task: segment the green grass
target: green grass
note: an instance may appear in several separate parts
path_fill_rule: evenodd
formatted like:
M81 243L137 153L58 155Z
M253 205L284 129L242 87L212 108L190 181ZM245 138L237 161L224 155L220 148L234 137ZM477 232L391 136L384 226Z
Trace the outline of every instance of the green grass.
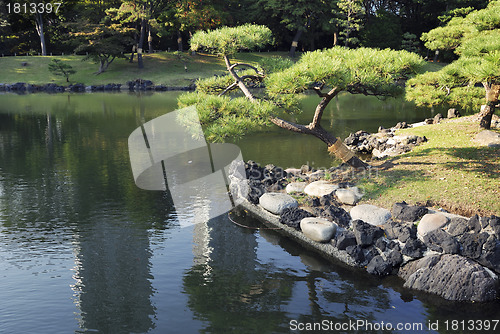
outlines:
M389 208L395 203L403 200L412 204L420 203L437 207L442 207L449 211L469 216L477 213L485 215L490 214L500 214L500 150L496 148L483 147L472 140L477 133L481 131L477 123L462 119L458 121L451 121L436 125L429 125L411 129L400 130L398 134L406 135L411 134L428 137L429 141L415 148L410 152L394 158L387 159L368 177L361 178L361 184L366 192L364 202Z
M190 85L194 80L226 72L222 58L210 55L197 54L193 56L189 53L185 53L187 72L184 68L184 61L180 60L171 52L162 52L144 55L144 68L139 70L136 57L133 63L129 63L128 59L116 59L104 73L98 75L94 74L98 69L98 65L92 61L82 61L84 57L71 55L49 57L38 56L0 57L0 82L7 83L24 82L34 84L56 83L63 85L67 85L65 77L57 76L49 72L48 65L53 58L58 59L72 66L78 72L70 77L70 83L83 83L87 85L95 85L111 83L122 83L139 78L151 80L156 84L163 84L171 86L183 86ZM286 56L285 52L269 52L257 53L242 53L235 56L235 61L243 61L255 64L263 58L277 55ZM28 66L22 66L22 62L27 62Z

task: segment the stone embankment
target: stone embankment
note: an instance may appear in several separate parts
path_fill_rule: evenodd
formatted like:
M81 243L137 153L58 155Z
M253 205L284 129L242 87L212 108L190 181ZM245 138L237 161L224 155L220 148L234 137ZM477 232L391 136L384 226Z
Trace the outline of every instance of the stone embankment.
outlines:
M394 204L390 210L367 204L356 204L364 195L359 188L347 182L332 182L335 176L343 172L342 166L324 171L313 171L308 165L298 169L284 170L273 165L262 167L250 160L246 165L247 180L250 191L243 206L263 222L280 228L280 232L327 258L339 260L351 266L363 268L375 276L397 275L403 279L405 287L430 292L449 300L481 302L496 300L498 293L498 276L500 272L500 218L495 216L487 217L474 216L469 218L433 210L426 207L409 205L404 202Z
M90 92L119 92L123 90L123 85L121 84L111 83L103 85L86 85L79 83L66 86L59 85L52 83L40 85L31 84L22 82L11 84L0 83L0 92L9 92L21 94L42 92L49 93L54 93L73 92L77 93ZM176 86L156 85L150 80L137 79L132 81L127 82L126 85L128 91L186 91L195 90L195 85L194 84L187 86Z

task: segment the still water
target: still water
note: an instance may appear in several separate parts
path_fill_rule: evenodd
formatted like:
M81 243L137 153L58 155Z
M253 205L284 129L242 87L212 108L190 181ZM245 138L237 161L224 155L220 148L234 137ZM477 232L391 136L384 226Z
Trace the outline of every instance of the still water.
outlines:
M182 219L163 192L142 191L134 185L128 156L127 139L130 133L142 123L175 109L175 93L137 96L125 94L52 95L0 95L0 333L290 333L302 323L322 322L329 327L358 321L424 326L420 333L429 332L428 323L439 324L439 332L446 333L445 320L481 319L499 319L498 304L476 305L454 304L404 289L396 278L377 279L363 272L325 261L283 238L271 230L239 227L230 221L226 215L185 228L178 227ZM324 121L339 137L360 129L374 131L381 125L388 127L399 121L419 121L432 115L432 110L418 110L403 101L383 102L367 98L344 95L325 114ZM335 163L329 158L323 145L313 138L283 132L279 130L254 134L238 142L244 158L288 167L301 165L308 162L317 166L330 166ZM315 99L311 97L304 102L306 112L297 120L306 124ZM234 217L242 224L257 227L256 221ZM359 332L377 332L361 327Z

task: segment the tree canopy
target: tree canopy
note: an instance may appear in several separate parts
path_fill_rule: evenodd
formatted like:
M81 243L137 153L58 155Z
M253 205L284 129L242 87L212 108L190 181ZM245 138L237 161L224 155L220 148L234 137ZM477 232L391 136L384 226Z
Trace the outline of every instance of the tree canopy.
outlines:
M480 126L484 128L489 128L498 98L500 90L500 1L491 1L486 9L471 12L464 17L456 17L450 20L446 26L437 28L422 36L428 48L446 50L452 50L459 56L457 60L435 73L429 72L418 76L408 82L407 97L420 105L435 105L445 103L470 109L477 109L482 101L486 102L486 107L481 114ZM482 90L477 87L478 84L483 86Z
M239 49L251 48L262 45L271 38L264 26L247 26L235 28L223 28L196 34L193 38L192 49L204 48L224 56L230 76L208 79L199 81L196 92L182 95L178 100L181 107L195 104L200 114L200 119L205 129L206 139L217 141L223 140L228 137L241 136L261 126L273 123L286 130L313 135L327 144L329 151L355 167L367 167L364 163L349 152L343 143L320 126L323 112L330 101L341 92L379 96L396 96L404 91L402 82L418 71L424 60L417 55L406 51L378 50L365 48L351 49L340 47L306 53L294 64L279 59L272 64L266 64L259 68L245 64L231 64L227 55ZM301 112L297 107L297 95L308 90L314 91L320 98L311 123L307 125L297 124L287 120L285 114ZM257 96L248 90L246 79L252 80L258 78L263 79L266 89ZM225 95L230 89L237 86L244 92L244 97L229 97ZM240 75L233 71L238 65L247 70Z

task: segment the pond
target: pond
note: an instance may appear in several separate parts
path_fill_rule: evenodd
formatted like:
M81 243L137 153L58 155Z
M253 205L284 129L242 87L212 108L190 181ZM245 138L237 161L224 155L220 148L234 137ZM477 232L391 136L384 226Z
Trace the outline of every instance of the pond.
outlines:
M0 95L0 333L295 333L308 324L318 323L329 329L345 326L343 332L355 332L347 325L358 324L360 332L380 332L400 323L407 328L397 332L431 332L428 324L438 324L440 333L451 332L452 321L468 319L500 319L498 304L474 305L450 303L405 289L396 278L378 279L358 270L325 261L270 230L260 229L258 222L232 216L244 227L234 224L228 215L181 228L179 223L188 218L178 214L163 192L141 190L135 186L130 166L127 143L128 135L142 123L175 109L177 93L142 95L118 94L50 95ZM431 116L433 111L416 108L402 101L380 101L368 98L345 95L340 97L325 114L324 124L330 124L337 135L342 137L360 129L374 131L381 125L388 127L399 121L415 122ZM315 138L287 133L277 129L256 134L237 142L242 150L244 159L290 167L309 163L318 166L330 166L335 163L326 153L325 146ZM313 96L304 101L305 111L297 120L306 123L312 109Z

